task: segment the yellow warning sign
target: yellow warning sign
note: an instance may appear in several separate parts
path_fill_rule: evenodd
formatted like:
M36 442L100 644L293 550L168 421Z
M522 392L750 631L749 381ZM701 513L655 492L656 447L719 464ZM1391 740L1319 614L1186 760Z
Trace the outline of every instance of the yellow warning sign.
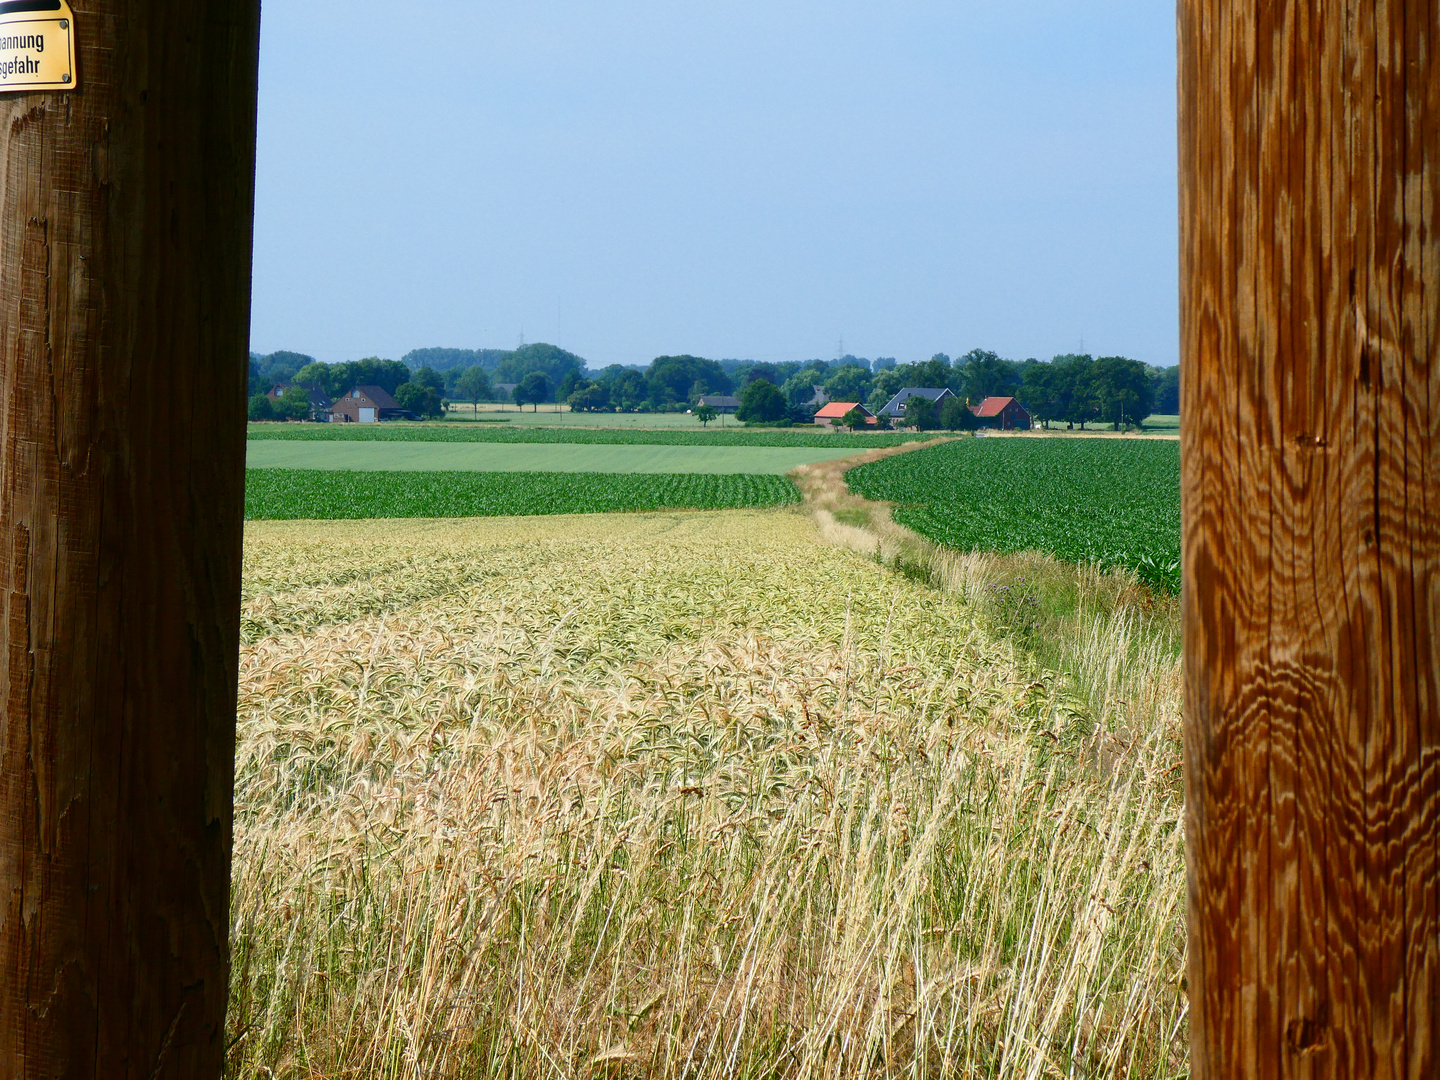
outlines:
M77 87L73 15L66 0L0 0L0 93L39 91L73 90Z

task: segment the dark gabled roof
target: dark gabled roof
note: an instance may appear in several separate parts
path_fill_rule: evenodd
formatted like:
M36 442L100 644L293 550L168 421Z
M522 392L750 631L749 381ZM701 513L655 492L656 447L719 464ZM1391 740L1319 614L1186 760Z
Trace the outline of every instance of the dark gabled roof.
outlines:
M989 418L998 416L1012 403L1018 404L1013 396L1005 396L1003 397L987 397L980 404L972 409L973 414L981 418Z
M738 408L740 403L738 397L727 395L704 395L697 399L697 405L706 405L719 408Z
M352 393L362 393L373 401L379 409L399 409L400 407L393 397L381 387L374 385L364 385L353 388Z
M332 403L318 383L306 384L299 384L291 382L276 382L268 393L278 398L286 390L293 386L299 386L308 392L310 404L316 407L327 407Z
M926 398L932 402L936 402L946 396L954 396L948 388L923 388L907 387L900 390L880 411L890 416L899 416L903 414L903 405L909 398L918 396Z

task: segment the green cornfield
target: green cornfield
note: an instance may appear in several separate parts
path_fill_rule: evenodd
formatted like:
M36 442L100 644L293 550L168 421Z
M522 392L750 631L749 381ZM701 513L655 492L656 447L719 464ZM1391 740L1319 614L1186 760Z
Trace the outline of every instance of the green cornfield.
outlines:
M770 475L418 472L377 472L267 469L246 470L246 520L484 517L679 509L710 509L776 506L800 501L798 491L788 478Z
M1173 441L1088 439L990 439L963 440L857 467L845 475L851 489L863 497L895 503L894 520L935 541L956 549L1003 552L1039 550L1065 560L1128 569L1153 588L1176 594L1180 588L1180 531L1179 444Z
M440 424L386 424L370 425L310 424L275 424L251 425L248 432L249 440L332 441L361 441L596 444L603 445L648 445L805 448L812 447L871 449L884 448L935 438L934 434L913 432L861 434L830 432L816 428L748 430L744 429L704 430L629 430L594 428L526 428L476 427Z

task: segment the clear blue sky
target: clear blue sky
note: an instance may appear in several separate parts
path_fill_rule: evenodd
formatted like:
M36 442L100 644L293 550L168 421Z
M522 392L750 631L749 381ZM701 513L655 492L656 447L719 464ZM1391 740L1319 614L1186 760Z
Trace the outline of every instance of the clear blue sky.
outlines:
M471 0L442 4L392 0L265 0L263 16L252 349L295 349L331 362L428 346L513 347L519 340L556 342L600 365L678 353L778 361L852 353L913 361L981 346L1018 359L1079 350L1171 365L1177 357L1174 4L1145 0L709 0Z

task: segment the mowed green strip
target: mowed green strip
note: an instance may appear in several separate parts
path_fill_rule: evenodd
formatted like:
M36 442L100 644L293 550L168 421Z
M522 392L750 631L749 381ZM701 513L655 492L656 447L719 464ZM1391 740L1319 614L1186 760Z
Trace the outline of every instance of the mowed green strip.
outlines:
M933 439L937 433L893 432L839 432L814 425L801 425L789 428L746 428L670 430L622 430L587 427L560 428L556 427L507 428L495 425L391 422L380 424L260 423L249 425L248 436L251 441L384 442L522 444L594 444L711 447L721 446L868 450Z
M340 519L510 516L688 509L714 509L775 506L799 502L799 492L787 478L773 475L540 473L412 472L381 472L247 469L245 503L248 520L279 519L336 520Z
M247 447L247 466L252 469L451 472L559 472L623 474L643 474L782 475L800 465L852 456L858 451L852 448L612 445L526 444L250 440Z

